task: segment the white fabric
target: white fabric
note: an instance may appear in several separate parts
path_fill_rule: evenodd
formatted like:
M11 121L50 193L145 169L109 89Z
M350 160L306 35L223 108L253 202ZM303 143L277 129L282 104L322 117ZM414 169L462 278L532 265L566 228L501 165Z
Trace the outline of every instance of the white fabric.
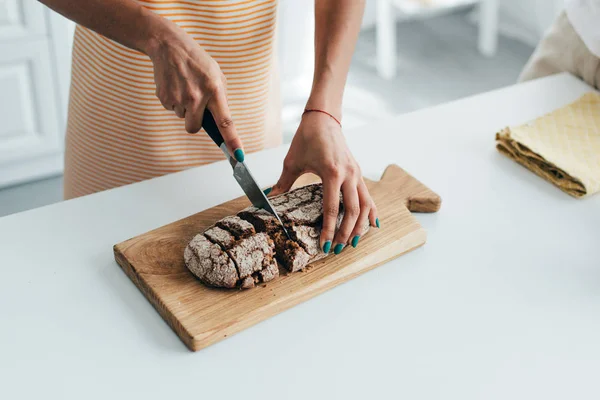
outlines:
M566 0L565 6L568 18L576 31L591 52L600 58L600 0Z

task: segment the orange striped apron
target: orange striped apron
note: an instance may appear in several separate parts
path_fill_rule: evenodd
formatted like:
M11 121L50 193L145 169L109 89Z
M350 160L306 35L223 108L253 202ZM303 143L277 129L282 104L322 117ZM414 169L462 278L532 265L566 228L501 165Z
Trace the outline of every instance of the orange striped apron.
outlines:
M78 25L74 38L71 87L65 148L64 196L68 199L143 180L223 159L223 154L203 131L193 136L186 133L184 120L177 118L173 112L165 110L156 96L152 65L148 57L132 50ZM275 49L276 0L258 1L180 0L137 0L140 4L181 26L217 61L227 79L228 100L234 121L247 153L278 145L281 141L280 118L280 99Z

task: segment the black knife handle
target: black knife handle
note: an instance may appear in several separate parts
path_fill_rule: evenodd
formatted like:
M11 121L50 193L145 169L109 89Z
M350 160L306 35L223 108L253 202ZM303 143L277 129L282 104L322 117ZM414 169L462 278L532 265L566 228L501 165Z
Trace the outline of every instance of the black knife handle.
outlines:
M223 144L224 140L220 132L211 112L207 109L205 109L202 122L202 126L207 133L219 148Z

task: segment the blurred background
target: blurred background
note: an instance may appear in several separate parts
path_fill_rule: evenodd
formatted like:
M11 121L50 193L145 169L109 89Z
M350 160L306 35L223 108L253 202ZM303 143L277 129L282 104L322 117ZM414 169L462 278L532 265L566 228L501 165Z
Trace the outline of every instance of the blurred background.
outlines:
M513 84L542 35L562 8L564 0L367 0L365 13L345 92L343 115L345 129L358 127L374 120L412 111ZM62 156L69 86L70 58L73 24L45 8L35 0L0 0L0 216L62 201ZM284 141L289 142L297 126L310 89L312 77L314 18L310 0L279 0L278 47L282 85L282 112Z

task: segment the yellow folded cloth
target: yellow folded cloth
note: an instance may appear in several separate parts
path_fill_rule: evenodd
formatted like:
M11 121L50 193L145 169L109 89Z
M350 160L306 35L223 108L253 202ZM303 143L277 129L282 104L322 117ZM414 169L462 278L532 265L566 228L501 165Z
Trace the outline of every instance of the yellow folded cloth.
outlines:
M507 128L496 134L497 149L501 152L557 186L562 190L575 197L581 197L598 192L600 188L600 93L591 92L584 95L572 104L556 110L525 125Z

